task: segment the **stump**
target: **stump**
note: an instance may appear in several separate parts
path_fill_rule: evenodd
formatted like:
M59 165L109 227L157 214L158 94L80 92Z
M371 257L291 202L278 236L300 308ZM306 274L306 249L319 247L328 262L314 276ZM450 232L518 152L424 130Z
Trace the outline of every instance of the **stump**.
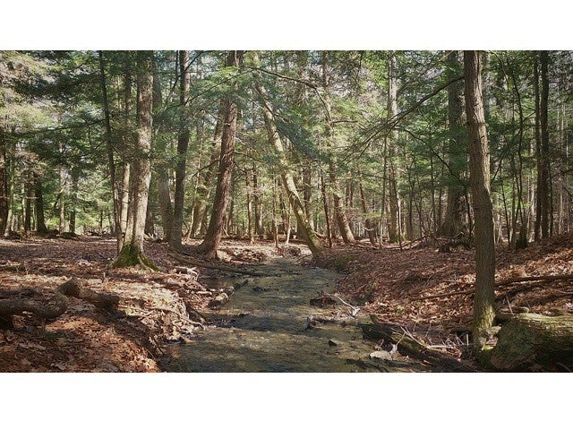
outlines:
M547 316L530 313L525 313L517 315L502 327L498 334L498 342L491 352L489 361L494 368L501 371L532 371L573 370L573 316Z

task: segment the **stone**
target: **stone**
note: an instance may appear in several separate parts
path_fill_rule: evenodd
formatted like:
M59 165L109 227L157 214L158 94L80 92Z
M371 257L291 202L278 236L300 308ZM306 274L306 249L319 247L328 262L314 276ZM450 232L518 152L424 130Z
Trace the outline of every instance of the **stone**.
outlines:
M382 350L378 351L373 352L369 355L371 359L376 360L386 360L391 361L392 359L392 357L390 353L386 351Z

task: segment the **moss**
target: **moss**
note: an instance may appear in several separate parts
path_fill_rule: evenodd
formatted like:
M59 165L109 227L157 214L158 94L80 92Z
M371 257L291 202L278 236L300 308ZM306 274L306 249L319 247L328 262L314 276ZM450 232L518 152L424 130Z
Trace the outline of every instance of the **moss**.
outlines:
M484 370L495 370L494 366L492 365L491 360L493 350L493 346L486 345L480 350L474 349L474 355L480 367Z
M150 260L149 260L137 246L129 244L125 244L119 254L119 255L113 264L113 268L119 268L136 266L140 266L145 269L149 269L154 271L158 271L158 267Z

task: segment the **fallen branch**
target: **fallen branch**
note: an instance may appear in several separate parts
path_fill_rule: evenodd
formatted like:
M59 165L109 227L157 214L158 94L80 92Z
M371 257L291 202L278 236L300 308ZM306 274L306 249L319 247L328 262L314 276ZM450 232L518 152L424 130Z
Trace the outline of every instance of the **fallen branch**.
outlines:
M185 323L192 325L199 326L203 329L205 329L204 325L200 322L196 321L194 321L183 315L176 310L162 307L151 307L147 309L173 313L178 316L179 319Z
M338 294L333 294L335 295L327 295L329 296L339 300L342 304L348 306L350 309L350 314L352 317L356 317L356 316L360 310L360 308L352 305L349 303L343 300Z
M411 356L421 360L429 362L438 367L444 368L445 370L459 372L475 372L474 369L440 352L430 349L424 344L417 340L403 329L393 324L384 324L372 315L371 318L373 324L359 324L363 331L365 337L375 341L384 340L396 344L401 354Z
M563 280L573 280L573 274L568 274L566 275L544 276L537 276L514 278L499 282L495 284L495 288L505 286L511 284L523 282L528 282L537 281L536 286L540 284ZM460 295L467 295L475 293L475 287L470 289L456 292L452 292L420 297L411 299L412 301L430 299Z

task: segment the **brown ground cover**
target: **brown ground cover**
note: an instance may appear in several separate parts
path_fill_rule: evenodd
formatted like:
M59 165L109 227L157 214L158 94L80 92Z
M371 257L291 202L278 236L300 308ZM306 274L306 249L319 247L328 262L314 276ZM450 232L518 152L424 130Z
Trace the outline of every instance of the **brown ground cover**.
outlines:
M156 274L135 269L112 269L110 265L115 255L115 240L97 237L81 237L74 240L56 238L52 239L0 240L0 300L17 297L50 298L55 288L72 278L80 279L93 291L120 296L118 312L102 310L83 300L72 298L66 312L54 320L44 321L30 313L14 316L14 329L0 329L0 372L159 372L164 349L169 342L188 341L201 326L200 313L219 292L208 288L201 281L221 274L217 270L196 267L188 273L174 270L182 263L175 260L164 243L146 243L146 253L163 270ZM327 250L315 264L336 269L345 273L339 284L339 291L351 302L362 307L361 312L375 315L379 320L400 325L405 332L436 348L457 357L467 358L467 332L472 321L473 251L463 249L442 253L435 248L413 244L401 250L395 246L375 249L362 242L351 246L338 246ZM504 247L498 248L496 283L511 282L498 287L496 294L499 308L527 307L530 311L545 314L570 313L573 309L571 278L520 280L524 278L573 274L573 236L565 234L549 240L534 243L524 250L511 251ZM254 245L238 241L224 241L221 256L231 265L259 263L265 259L286 253L275 249L272 243L261 242ZM309 252L297 244L307 256Z

